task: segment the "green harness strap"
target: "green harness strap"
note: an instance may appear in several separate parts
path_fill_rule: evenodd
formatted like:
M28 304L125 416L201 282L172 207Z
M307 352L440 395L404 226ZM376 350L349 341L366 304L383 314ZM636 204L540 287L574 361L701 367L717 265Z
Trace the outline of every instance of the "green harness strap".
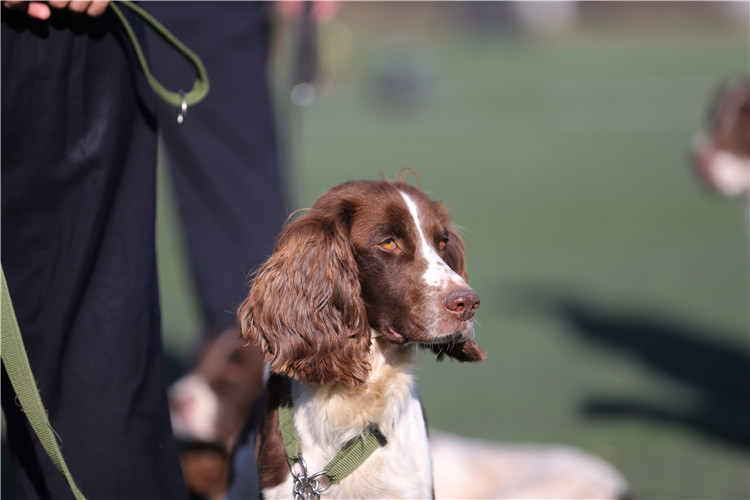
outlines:
M188 107L197 104L207 95L209 88L207 73L200 58L140 7L129 1L113 2L109 4L122 23L131 41L143 71L153 91L163 100L169 104L181 108L177 121L182 124ZM76 500L86 500L76 485L64 459L39 393L27 356L2 267L0 265L1 284L0 352L4 366L22 409L52 462L68 483ZM130 24L118 5L129 8L144 20L158 34L185 56L196 69L196 80L192 89L188 93L169 91L152 75L142 49Z
M376 430L369 430L365 434L363 439L358 438L351 441L325 466L324 470L309 477L313 479L320 475L325 475L333 485L338 483L359 467L371 455L380 447L386 444L385 437ZM290 468L301 461L302 453L301 443L293 422L293 409L291 379L287 377L281 379L278 414L280 429L288 463ZM305 479L307 479L307 471L304 469Z
M10 298L9 292L3 270L0 265L0 274L2 278L1 302L2 306L0 319L2 331L0 350L7 374L25 414L51 460L67 481L76 499L83 500L83 496L77 487L70 472L67 467L50 424L31 370L13 307Z

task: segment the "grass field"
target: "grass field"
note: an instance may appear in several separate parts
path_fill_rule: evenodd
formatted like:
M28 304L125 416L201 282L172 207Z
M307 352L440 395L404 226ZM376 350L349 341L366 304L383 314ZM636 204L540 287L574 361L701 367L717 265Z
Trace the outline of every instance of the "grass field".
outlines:
M482 298L476 337L490 357L477 367L419 357L418 377L425 408L434 427L503 442L567 443L600 455L619 468L631 484L637 499L745 499L749 497L750 355L748 351L748 230L737 203L703 194L687 169L687 149L719 80L748 70L747 36L672 31L667 35L626 36L589 33L557 42L451 37L421 40L416 45L426 69L424 94L408 106L394 106L381 97L383 61L394 46L373 35L355 38L347 75L329 84L312 104L290 120L292 210L310 205L323 190L348 179L394 176L400 167L410 166L419 173L423 188L451 206L456 222L464 228L471 282ZM188 283L182 272L168 205L163 205L159 227L165 328L168 350L176 359L186 357L196 322Z

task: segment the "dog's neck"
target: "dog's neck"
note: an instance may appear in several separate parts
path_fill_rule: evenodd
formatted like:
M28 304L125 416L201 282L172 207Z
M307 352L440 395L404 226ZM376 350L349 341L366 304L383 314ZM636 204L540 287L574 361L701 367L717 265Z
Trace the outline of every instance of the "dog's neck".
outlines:
M371 370L365 383L352 387L341 383L296 385L294 394L295 404L299 409L301 419L294 419L303 425L308 425L314 440L325 443L335 442L343 444L362 434L375 424L385 436L391 435L408 400L414 396L414 385L411 373L414 357L414 350L412 346L394 345L373 331L369 359Z
M374 333L368 359L371 368L365 383L352 387L343 383L321 384L303 384L293 382L294 422L299 434L303 454L310 471L320 471L350 441L361 436L372 426L377 426L388 442L387 446L381 447L343 481L326 492L326 496L334 498L429 498L432 494L432 473L428 439L423 415L411 374L415 347L392 344ZM282 456L277 458L280 474L263 486L267 499L288 498L292 485L281 447Z

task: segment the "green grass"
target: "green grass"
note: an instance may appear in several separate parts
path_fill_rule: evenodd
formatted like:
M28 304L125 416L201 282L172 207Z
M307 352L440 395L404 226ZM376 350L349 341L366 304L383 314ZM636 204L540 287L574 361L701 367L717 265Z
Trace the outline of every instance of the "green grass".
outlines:
M419 358L419 387L433 427L504 442L567 443L603 456L624 472L637 498L749 498L748 447L733 441L727 429L748 416L748 405L715 395L723 387L736 387L731 395L750 394L749 377L716 381L735 360L748 367L748 230L736 203L702 195L687 166L687 150L717 83L727 76L748 71L747 38L672 35L635 39L594 34L560 44L452 38L421 43L433 76L425 100L409 109L397 109L378 100L374 81L384 45L378 38L358 37L346 79L332 82L294 124L292 188L299 202L292 209L310 205L322 191L348 179L393 176L404 165L418 170L424 190L448 202L465 236L471 282L482 298L476 337L490 357L478 366L436 362L424 353ZM161 259L172 267L161 272L167 348L177 357L185 355L196 327L185 279L175 282L181 273L169 219L161 219Z

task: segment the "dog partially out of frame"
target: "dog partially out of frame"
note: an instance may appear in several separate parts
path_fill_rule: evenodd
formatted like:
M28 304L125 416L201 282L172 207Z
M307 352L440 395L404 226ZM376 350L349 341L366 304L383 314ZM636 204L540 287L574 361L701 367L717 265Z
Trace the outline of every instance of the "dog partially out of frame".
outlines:
M325 490L325 498L433 498L432 466L426 425L411 370L417 345L430 349L441 359L445 356L468 362L481 361L486 353L473 341L473 319L480 299L467 282L464 245L444 206L404 180L406 175L402 170L395 181L351 181L333 188L321 195L310 210L289 224L279 235L273 255L256 271L249 294L239 310L238 319L245 341L260 348L271 371L267 392L267 403L256 446L261 491L266 499L293 497L295 465L289 467L279 424L279 388L284 377L290 378L293 419L308 474L319 472L346 446L376 428L381 445L351 473Z

